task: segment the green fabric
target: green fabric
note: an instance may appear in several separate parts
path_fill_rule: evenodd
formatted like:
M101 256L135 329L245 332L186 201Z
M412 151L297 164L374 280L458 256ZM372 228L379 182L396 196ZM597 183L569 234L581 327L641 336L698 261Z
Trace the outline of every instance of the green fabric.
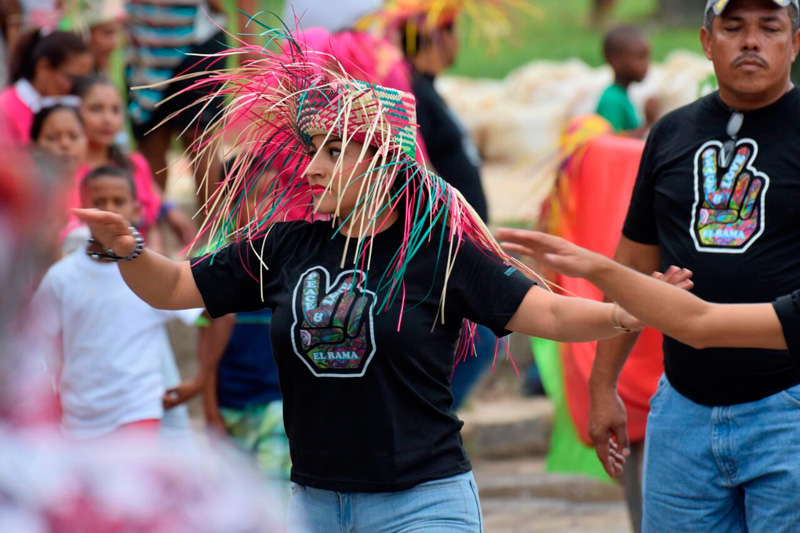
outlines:
M550 449L546 459L546 471L554 472L580 474L600 480L611 481L605 472L593 449L585 445L579 440L567 407L564 375L561 360L559 343L544 339L532 338L531 345L544 388L554 407L554 418Z
M283 406L282 401L275 401L265 405L251 405L242 410L222 408L219 410L232 441L239 447L253 456L261 472L271 478L284 479L289 479L291 464L289 453L289 442L285 430L283 420Z
M597 107L597 114L609 121L617 132L632 130L639 128L641 124L635 109L628 96L626 89L617 84L613 84L605 90L601 97Z

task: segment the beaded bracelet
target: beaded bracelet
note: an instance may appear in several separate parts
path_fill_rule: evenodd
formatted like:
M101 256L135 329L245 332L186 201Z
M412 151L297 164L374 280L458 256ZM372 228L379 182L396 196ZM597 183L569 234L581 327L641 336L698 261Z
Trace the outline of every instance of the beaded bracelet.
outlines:
M123 257L116 255L112 249L105 247L103 252L95 252L87 250L87 255L94 260L107 260L116 262L123 261L129 261L138 257L142 252L144 250L145 244L144 240L139 231L134 227L130 225L129 230L134 238L136 243L134 250L130 255ZM89 238L89 244L96 244L101 246L103 245L93 238Z

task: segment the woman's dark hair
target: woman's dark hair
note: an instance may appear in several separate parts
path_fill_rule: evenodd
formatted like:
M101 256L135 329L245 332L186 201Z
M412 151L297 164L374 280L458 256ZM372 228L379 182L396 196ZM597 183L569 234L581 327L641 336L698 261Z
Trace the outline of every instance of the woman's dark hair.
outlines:
M30 132L30 137L32 141L38 140L46 120L54 113L62 110L66 110L72 113L77 119L82 126L83 122L76 107L60 104L55 105L43 108L34 116Z
M104 165L96 168L87 173L81 181L80 186L82 188L86 186L89 182L102 178L107 177L117 178L126 181L131 191L132 197L135 201L137 198L137 192L135 184L130 172L120 167L108 165Z
M106 85L118 90L117 86L109 79L100 75L90 75L77 80L73 90L76 95L83 100L92 88L99 85ZM127 156L115 143L108 147L108 158L115 165L129 172L133 171L132 165L130 160Z
M438 38L440 33L453 31L454 23L450 23L444 24L429 33L421 33L419 21L409 20L402 24L400 30L401 45L406 58L410 59L417 55L421 50L435 43ZM409 36L413 36L413 40L409 39Z
M81 37L74 33L61 31L56 31L43 36L41 30L36 29L28 32L20 36L14 48L9 62L10 78L12 83L22 79L32 80L34 76L36 65L40 59L45 58L53 68L57 68L76 55L88 53L88 46Z

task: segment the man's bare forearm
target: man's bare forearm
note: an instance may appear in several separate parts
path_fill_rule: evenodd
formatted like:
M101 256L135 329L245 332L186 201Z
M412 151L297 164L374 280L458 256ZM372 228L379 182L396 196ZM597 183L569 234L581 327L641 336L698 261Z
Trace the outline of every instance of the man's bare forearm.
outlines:
M617 337L607 340L598 342L596 354L590 377L590 388L603 387L615 387L623 367L629 355L636 343L639 337L639 332Z
M590 378L590 388L605 387L615 387L620 374L628 356L637 342L639 334L637 333L599 342L597 346L596 356ZM650 274L659 268L659 252L656 246L637 243L622 237L618 246L614 259L620 263L642 273ZM612 299L606 294L607 299Z

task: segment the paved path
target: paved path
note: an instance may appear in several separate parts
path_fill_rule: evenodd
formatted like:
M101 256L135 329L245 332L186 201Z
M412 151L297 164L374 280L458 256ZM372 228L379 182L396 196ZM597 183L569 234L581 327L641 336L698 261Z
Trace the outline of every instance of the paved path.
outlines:
M476 478L480 490L486 533L519 533L536 532L559 533L632 533L621 489L615 485L596 481L580 476L544 473L544 461L540 458L519 458L504 460L488 460L478 459L473 461Z

